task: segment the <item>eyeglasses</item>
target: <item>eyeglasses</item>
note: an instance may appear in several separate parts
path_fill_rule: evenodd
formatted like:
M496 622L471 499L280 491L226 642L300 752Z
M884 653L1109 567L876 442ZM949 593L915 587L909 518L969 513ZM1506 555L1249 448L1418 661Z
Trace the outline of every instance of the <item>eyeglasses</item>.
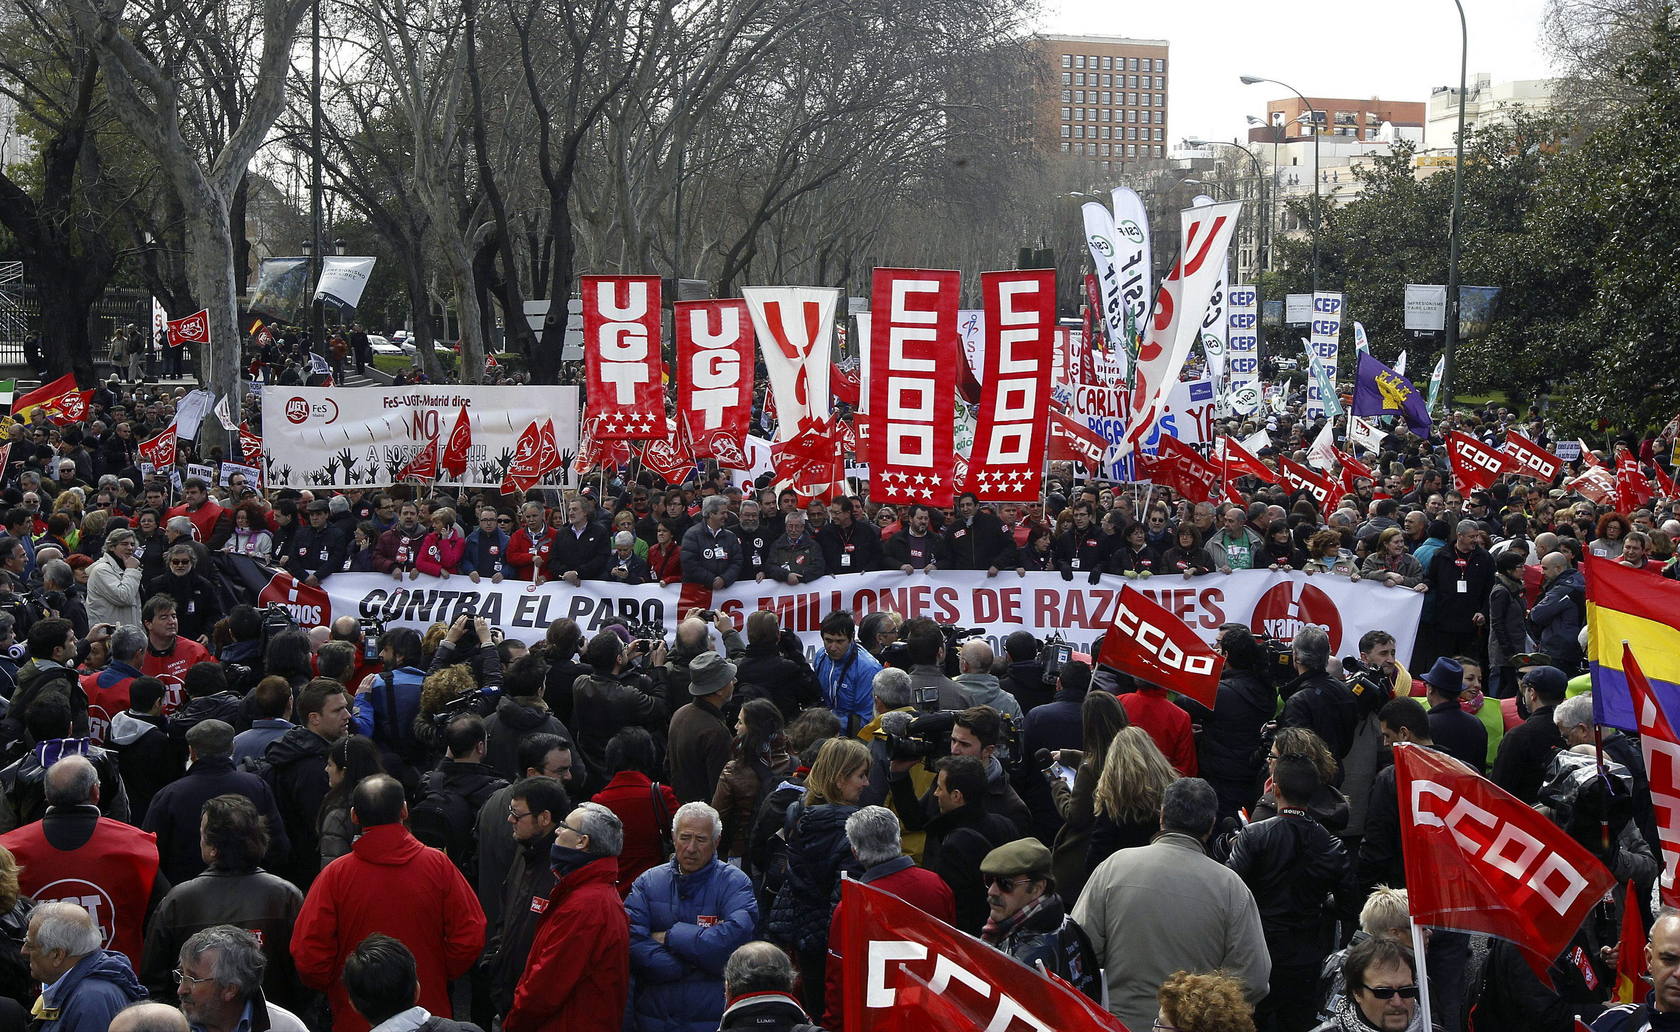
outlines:
M511 517L497 517L497 523L507 525L512 523L513 521Z
M1396 987L1384 987L1364 986L1366 990L1379 1000L1390 1000L1397 994L1403 999L1411 1000L1417 998L1419 994L1419 987L1415 984Z
M507 817L516 822L521 821L529 817L534 816L532 812L521 813L515 810L511 805L507 811Z
M1017 885L1031 880L1027 875L1007 876L983 875L983 884L987 886L995 885L1000 892L1007 893L1012 892Z
M172 567L186 567L191 565L191 560L171 559L168 564Z
M201 978L188 975L183 972L180 968L172 969L171 975L176 984L185 988L189 988L193 985L213 981L213 978Z

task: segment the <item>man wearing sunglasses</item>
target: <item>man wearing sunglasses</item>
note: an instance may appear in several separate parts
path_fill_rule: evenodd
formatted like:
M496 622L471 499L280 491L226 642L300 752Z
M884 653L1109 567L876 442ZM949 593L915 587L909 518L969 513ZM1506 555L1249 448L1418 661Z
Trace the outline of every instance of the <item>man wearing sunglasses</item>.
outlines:
M1417 1013L1419 991L1413 954L1410 948L1386 936L1378 936L1366 940L1350 948L1343 966L1343 976L1349 992L1333 1019L1320 1027L1320 1032L1369 1032L1372 1028L1383 1032L1403 1032L1411 1026Z
M1070 917L1055 890L1051 872L1051 851L1036 839L1022 838L993 849L980 863L989 915L981 934L982 940L1033 969L1042 961L1044 968L1069 982L1091 999L1100 1001L1099 966L1087 935Z

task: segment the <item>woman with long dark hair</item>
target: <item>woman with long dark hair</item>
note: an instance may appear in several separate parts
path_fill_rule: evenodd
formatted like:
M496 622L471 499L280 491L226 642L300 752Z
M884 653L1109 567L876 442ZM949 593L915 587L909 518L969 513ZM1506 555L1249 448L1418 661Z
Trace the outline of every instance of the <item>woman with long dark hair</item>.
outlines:
M330 787L318 813L316 824L322 867L349 852L356 835L349 811L351 793L367 776L386 772L378 746L370 738L350 733L330 745L325 765Z
M717 855L726 860L740 860L742 867L751 873L746 864L747 848L753 821L763 798L789 768L788 748L781 711L772 701L760 698L746 701L737 719L732 758L727 762L719 778L712 804L723 820L723 835Z
M308 634L297 627L291 627L274 635L267 648L264 659L264 670L266 675L284 677L295 694L315 675L312 669Z
M1055 840L1052 859L1052 869L1058 894L1069 907L1077 899L1087 877L1086 860L1090 831L1095 821L1094 795L1110 745L1118 732L1129 724L1125 710L1116 697L1103 690L1088 691L1081 705L1082 750L1058 750L1054 757L1059 764L1076 770L1072 787L1060 776L1051 781L1052 796L1064 823Z

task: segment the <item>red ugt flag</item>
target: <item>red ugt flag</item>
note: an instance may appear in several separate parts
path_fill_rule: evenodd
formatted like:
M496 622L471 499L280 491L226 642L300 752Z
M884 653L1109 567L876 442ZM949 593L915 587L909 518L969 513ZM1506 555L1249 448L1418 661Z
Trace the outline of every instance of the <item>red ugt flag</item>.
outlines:
M449 435L438 466L441 471L457 478L465 476L468 463L468 456L472 443L470 419L464 404L460 409Z
M583 330L589 415L600 418L594 429L595 440L659 438L665 436L664 413L663 361L660 340L660 279L656 276L583 276L581 281Z
M179 347L185 342L209 344L210 340L208 328L208 308L178 320L168 320L166 325L167 331L167 346Z
M1650 483L1641 471L1638 460L1631 453L1623 453L1618 457L1615 480L1617 501L1622 512L1629 513L1652 500L1654 493Z
M158 469L173 466L176 460L177 425L172 421L162 432L137 446L140 455Z
M1554 823L1446 754L1412 744L1394 749L1402 831L1402 843L1412 919L1420 924L1504 938L1518 947L1533 970L1542 975L1568 943L1592 907L1615 885L1614 879L1597 858Z
M1105 633L1098 661L1139 679L1184 694L1212 708L1215 700L1224 658L1212 650L1193 629L1189 628L1179 617L1129 585L1122 586L1115 619Z

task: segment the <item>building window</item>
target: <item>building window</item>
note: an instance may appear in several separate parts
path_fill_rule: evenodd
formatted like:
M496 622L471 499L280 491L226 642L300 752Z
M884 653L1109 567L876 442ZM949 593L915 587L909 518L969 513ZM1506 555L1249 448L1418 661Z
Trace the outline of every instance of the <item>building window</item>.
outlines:
M1067 72L1063 72L1061 79L1063 85L1071 85L1072 77L1072 73Z
M1072 91L1065 89L1061 91L1061 100L1065 103L1071 102L1072 96Z
M1066 124L1060 125L1060 136L1064 139L1071 138L1071 126Z
M1074 85L1082 86L1085 85L1085 73L1075 73L1074 78Z
M1101 60L1101 67L1105 70L1111 69L1112 65L1112 58L1108 56L1104 56Z
M1138 58L1128 58L1128 70L1133 71L1138 71Z
M1156 145L1154 148L1154 154L1156 158L1162 157L1164 153L1164 149L1163 145Z
M1076 55L1074 59L1075 67L1082 70L1085 68L1085 57L1082 55Z
M1156 76L1154 79L1154 88L1159 89L1165 89L1165 80L1163 76Z
M1083 90L1075 90L1073 93L1073 99L1074 103L1084 103L1085 98Z
M1067 107L1063 107L1060 111L1060 116L1063 121L1067 121L1071 120L1071 109Z
M1126 115L1126 122L1136 124L1138 120L1137 116L1139 114L1136 110L1127 110Z
M1157 93L1153 95L1154 101L1154 105L1158 107L1164 106L1164 94Z
M1109 170L1111 163L1108 161L1104 161L1101 163L1101 167L1104 171Z
M1101 139L1110 139L1111 135L1110 128L1106 126L1102 126L1100 131Z
M1156 124L1162 124L1164 120L1164 113L1158 110L1154 112L1153 123Z
M1101 77L1101 85L1106 87L1112 85L1112 80L1113 76L1109 74L1103 74Z
M1135 158L1137 155L1137 149L1135 145L1127 145L1127 157Z
M1155 141L1162 141L1164 138L1164 129L1154 129L1153 132Z
M1111 103L1111 95L1110 91L1102 91L1100 95L1100 104L1107 105Z
M1066 54L1061 54L1061 67L1065 68L1071 68L1072 64L1072 55Z
M1064 141L1060 143L1060 148L1063 153L1068 153L1071 149L1071 143Z
M1164 59L1154 59L1154 71L1158 73L1164 73L1166 70L1166 63Z

